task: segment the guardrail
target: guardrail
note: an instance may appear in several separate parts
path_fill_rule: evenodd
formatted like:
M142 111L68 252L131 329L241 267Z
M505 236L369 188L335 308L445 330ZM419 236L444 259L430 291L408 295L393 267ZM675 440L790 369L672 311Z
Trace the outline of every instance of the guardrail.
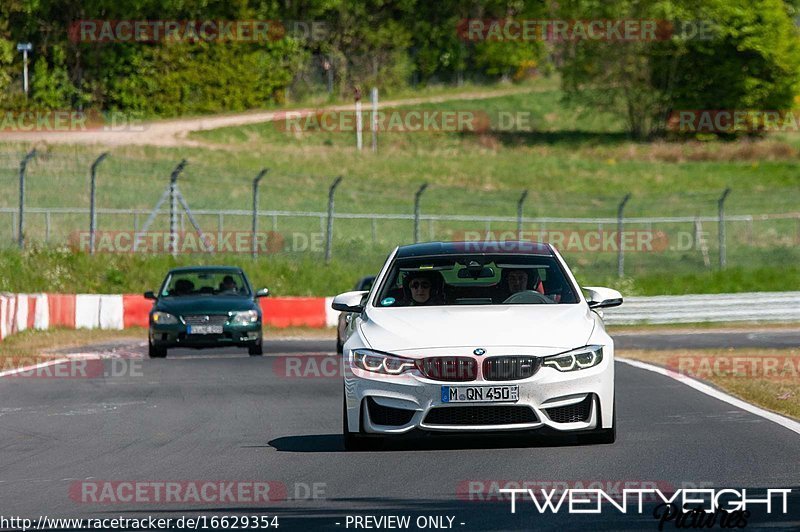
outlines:
M622 306L605 310L605 323L618 325L711 322L800 322L800 292L767 292L754 293L669 296L635 297L626 298ZM51 327L119 329L135 326L146 327L152 303L138 294L20 294L0 293L0 340L9 335L27 329L47 329ZM330 308L332 297L285 297L261 299L265 325L272 327L304 326L321 328L336 326L338 313Z
M755 293L635 297L626 297L622 306L604 310L604 320L607 324L620 325L713 322L791 322L800 321L800 292L759 292Z

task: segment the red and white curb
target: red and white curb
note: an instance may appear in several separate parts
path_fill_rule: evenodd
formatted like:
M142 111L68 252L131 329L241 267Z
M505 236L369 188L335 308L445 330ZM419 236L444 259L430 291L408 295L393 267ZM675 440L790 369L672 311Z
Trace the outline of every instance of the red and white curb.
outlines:
M55 294L49 293L21 294L1 293L0 298L0 340L12 334L29 329L43 330L55 327L95 329L122 329L135 326L147 327L152 302L137 294ZM338 313L330 308L332 297L276 297L259 299L266 326L279 328L292 327L305 327L320 328L337 326Z

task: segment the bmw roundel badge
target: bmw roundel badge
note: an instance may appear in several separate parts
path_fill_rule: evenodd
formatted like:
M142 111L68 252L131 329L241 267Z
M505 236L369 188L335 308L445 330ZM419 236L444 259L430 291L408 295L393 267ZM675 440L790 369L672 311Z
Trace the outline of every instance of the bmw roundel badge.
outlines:
M477 356L481 356L485 354L486 352L485 350L481 348L478 348L473 351L473 353Z

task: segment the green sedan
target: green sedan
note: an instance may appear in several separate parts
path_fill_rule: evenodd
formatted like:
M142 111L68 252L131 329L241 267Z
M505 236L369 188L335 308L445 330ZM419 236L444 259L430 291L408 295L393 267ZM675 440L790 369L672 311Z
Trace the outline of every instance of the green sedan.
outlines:
M262 354L262 313L257 298L264 297L269 293L266 288L254 291L245 273L238 267L205 266L177 268L169 271L158 293L146 292L144 297L155 301L150 313L148 351L150 358L162 358L167 356L167 349L176 347L207 348L232 346L247 347L250 355L257 356Z

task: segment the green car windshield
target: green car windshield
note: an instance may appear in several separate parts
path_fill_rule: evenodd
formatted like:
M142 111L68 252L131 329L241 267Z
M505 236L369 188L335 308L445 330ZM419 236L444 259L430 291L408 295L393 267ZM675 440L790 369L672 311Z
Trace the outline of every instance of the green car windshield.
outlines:
M163 285L161 292L161 297L180 297L204 295L211 295L249 297L251 293L250 289L241 272L226 270L200 270L196 271L185 271L170 273Z

